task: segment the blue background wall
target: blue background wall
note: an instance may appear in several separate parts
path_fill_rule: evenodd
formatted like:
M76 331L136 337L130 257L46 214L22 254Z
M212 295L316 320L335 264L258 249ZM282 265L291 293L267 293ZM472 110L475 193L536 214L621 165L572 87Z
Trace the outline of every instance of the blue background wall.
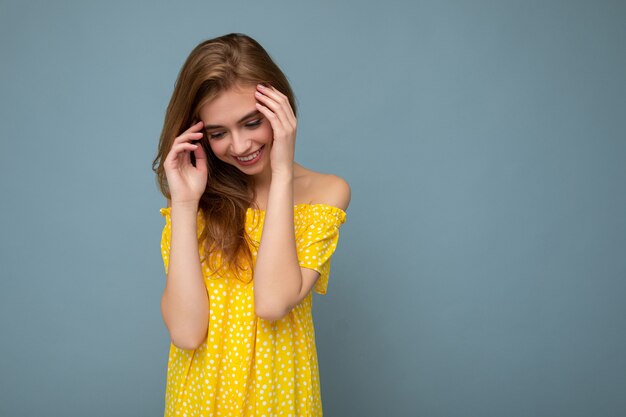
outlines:
M0 107L1 145L0 416L149 416L162 415L169 339L159 309L165 278L159 247L164 199L158 192L151 168L165 111L180 65L197 42L231 32L245 32L260 41L290 77L300 105L296 160L308 168L340 175L351 184L353 197L333 261L328 295L315 295L314 310L325 416L626 416L626 121L626 4L622 1L487 1L303 2L96 2L0 1Z

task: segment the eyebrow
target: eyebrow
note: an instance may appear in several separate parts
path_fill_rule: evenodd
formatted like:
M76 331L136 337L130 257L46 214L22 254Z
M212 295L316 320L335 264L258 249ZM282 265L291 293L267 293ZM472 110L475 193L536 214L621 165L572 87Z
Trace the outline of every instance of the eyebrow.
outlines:
M240 119L239 119L237 123L241 123L246 120L254 116L261 114L260 110L255 110L247 114ZM222 128L224 126L216 125L205 125L204 130L209 130L218 128Z

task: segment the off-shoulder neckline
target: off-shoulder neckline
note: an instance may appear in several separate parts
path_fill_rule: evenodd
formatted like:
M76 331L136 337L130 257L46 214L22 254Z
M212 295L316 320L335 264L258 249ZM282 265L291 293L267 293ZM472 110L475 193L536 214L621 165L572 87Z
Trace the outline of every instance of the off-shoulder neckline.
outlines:
M318 206L326 208L331 210L332 211L338 211L344 214L346 214L346 212L342 209L338 207L334 206L324 203L297 203L299 204L294 204L294 209L299 208L297 207L304 206L313 207ZM258 209L256 209L251 207L246 210L249 211L264 213L266 212L266 210Z
M345 211L339 207L330 205L325 203L299 203L294 205L294 210L299 207L313 207L317 206L321 207L326 208L332 211L336 211L344 215L348 215ZM246 212L256 212L265 214L266 210L257 209L255 208L249 207ZM163 210L170 211L171 207L165 207L160 209Z

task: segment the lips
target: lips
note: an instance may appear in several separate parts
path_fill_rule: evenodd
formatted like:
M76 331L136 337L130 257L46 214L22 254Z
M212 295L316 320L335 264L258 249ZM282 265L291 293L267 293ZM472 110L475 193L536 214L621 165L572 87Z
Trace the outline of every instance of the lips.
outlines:
M239 156L235 156L235 158L245 158L255 154L262 149L265 145L262 146L253 152L250 153L250 154Z
M258 150L251 154L248 154L251 156L257 154L252 159L246 160L242 160L236 157L234 158L238 165L243 166L251 166L258 163L261 158L264 151L264 146L258 149Z

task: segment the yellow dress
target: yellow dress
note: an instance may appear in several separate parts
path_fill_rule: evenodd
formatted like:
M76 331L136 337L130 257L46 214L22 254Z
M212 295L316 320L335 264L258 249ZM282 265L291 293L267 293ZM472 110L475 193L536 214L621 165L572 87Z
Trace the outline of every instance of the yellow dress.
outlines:
M264 416L317 417L322 415L318 362L312 313L312 292L284 318L274 321L267 321L256 316L254 310L253 281L250 276L242 277L247 284L239 280L229 271L221 276L210 277L207 263L203 261L202 268L210 306L209 324L207 338L196 350L181 349L170 343L167 372L165 407L165 417L219 416L223 417ZM330 259L337 246L340 225L345 222L346 213L340 208L324 204L305 204L294 205L294 220L297 254L300 266L313 269L321 273L313 289L320 294L326 294L330 269ZM246 229L257 246L260 242L265 211L248 208L246 215ZM161 241L161 251L166 274L168 269L171 233L170 208L161 208L160 213L166 218ZM204 218L198 210L198 238L204 226ZM256 262L256 248L252 247L253 258ZM202 260L202 245L198 245Z

